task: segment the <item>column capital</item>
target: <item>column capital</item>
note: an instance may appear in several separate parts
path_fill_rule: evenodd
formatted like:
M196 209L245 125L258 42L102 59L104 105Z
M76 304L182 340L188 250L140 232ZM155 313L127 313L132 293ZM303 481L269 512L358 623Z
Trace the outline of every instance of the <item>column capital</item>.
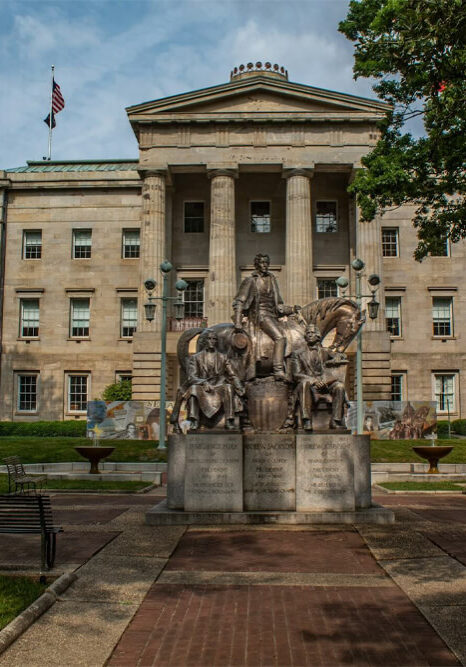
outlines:
M286 179L295 176L304 176L310 179L314 177L314 163L312 166L300 167L284 167L282 171L282 177Z
M172 185L171 175L168 166L161 166L159 167L142 167L138 168L138 172L140 176L143 180L153 176L161 177L165 179L167 185Z
M237 165L225 166L207 165L207 178L211 179L217 176L228 176L232 178L237 179L239 174Z

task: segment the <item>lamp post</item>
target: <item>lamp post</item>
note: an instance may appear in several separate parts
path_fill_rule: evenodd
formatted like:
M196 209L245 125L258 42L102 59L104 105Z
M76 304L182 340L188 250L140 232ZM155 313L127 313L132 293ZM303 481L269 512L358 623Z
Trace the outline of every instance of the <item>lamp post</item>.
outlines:
M376 292L380 283L380 277L376 274L372 274L367 278L370 288L370 294L362 294L362 280L365 263L358 258L352 261L352 267L356 273L356 295L344 295L350 298L355 298L359 309L361 309L362 299L370 296L371 300L367 304L367 308L370 319L376 319L378 315L379 305L375 297ZM357 424L357 434L363 434L363 419L364 415L363 404L362 365L362 326L357 333L356 375ZM336 284L343 290L347 288L349 283L348 278L341 276L336 280Z
M187 287L187 283L181 279L176 282L175 287L178 293L176 297L169 296L169 274L173 268L172 264L168 260L164 260L159 267L162 274L162 296L152 296L157 284L154 279L147 279L144 284L148 296L148 300L144 305L146 320L150 322L155 319L156 305L155 300L162 300L161 347L160 407L159 449L166 449L166 416L165 412L166 400L166 340L167 318L167 306L169 301L174 301L175 313L176 319L182 319L184 315L184 303L182 299L182 294Z

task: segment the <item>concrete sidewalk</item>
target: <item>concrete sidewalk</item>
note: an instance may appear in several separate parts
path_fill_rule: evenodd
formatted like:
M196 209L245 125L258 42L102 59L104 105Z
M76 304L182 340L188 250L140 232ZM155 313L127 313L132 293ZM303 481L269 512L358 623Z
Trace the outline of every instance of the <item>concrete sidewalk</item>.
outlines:
M151 527L144 525L144 510L161 497L162 489L148 495L126 496L57 495L53 497L54 514L67 531L58 538L57 572L77 568L78 579L46 614L0 657L0 665L37 667L86 665L90 667L148 665L248 666L323 665L466 665L466 496L399 495L374 498L396 510L397 522L394 526L202 527ZM0 536L0 567L32 568L31 553L37 563L37 551L20 536L14 550L5 551L4 536Z

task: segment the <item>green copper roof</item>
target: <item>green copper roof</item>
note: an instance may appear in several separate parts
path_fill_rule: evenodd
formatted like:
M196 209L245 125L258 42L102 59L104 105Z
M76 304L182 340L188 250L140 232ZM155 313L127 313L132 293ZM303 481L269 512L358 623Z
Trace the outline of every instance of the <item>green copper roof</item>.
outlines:
M88 160L78 161L74 160L60 161L28 161L26 166L7 169L5 171L9 173L33 173L56 172L78 172L101 171L127 171L129 170L136 171L138 167L138 159L112 159L107 161L95 160Z

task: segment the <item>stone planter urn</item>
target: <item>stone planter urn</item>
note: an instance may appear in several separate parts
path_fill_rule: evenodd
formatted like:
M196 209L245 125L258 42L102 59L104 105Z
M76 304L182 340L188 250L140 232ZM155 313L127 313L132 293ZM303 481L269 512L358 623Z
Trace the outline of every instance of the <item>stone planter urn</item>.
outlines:
M438 461L449 454L452 450L454 446L445 446L429 445L427 446L416 446L412 447L413 451L420 457L428 460L430 467L427 472L430 474L439 474L438 465Z
M100 461L111 455L115 448L110 446L94 446L80 446L74 447L76 452L89 461L91 467L90 468L89 474L99 474L99 470L98 465Z

